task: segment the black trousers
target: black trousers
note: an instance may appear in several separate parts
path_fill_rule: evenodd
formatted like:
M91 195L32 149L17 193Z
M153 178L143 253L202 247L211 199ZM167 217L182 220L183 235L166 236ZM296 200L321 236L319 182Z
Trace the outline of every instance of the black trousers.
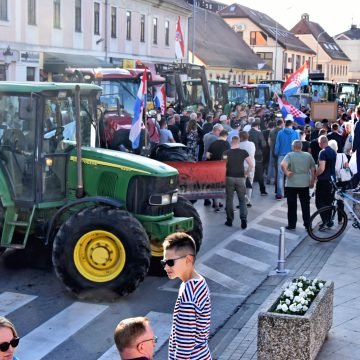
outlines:
M267 190L266 189L264 181L264 169L262 161L256 161L255 164L255 168L254 181L257 181L259 184L260 192L263 193Z
M300 202L302 211L303 223L305 228L309 226L310 212L310 204L309 187L286 187L287 200L288 210L288 226L292 228L296 228L297 218L297 197L299 197Z
M318 180L316 185L315 196L315 204L318 210L319 209L323 207L332 205L332 204L334 197L334 189L331 182L328 180ZM324 211L321 216L322 220L325 225L329 220L332 212L328 212L324 213Z

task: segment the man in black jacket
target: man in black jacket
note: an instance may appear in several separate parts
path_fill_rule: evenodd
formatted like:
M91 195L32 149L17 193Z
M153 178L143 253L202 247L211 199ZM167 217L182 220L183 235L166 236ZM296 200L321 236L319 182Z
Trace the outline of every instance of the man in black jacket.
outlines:
M261 122L256 118L255 121L251 124L251 128L249 131L249 141L253 142L256 148L255 155L255 170L254 181L258 181L260 189L261 196L265 196L268 195L265 188L264 179L263 155L263 150L266 146L266 142L262 133L259 128Z

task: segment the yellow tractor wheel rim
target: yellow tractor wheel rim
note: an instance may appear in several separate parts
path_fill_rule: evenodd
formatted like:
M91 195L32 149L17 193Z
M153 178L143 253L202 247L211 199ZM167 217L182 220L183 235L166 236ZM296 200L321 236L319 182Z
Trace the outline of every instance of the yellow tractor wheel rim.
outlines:
M151 255L154 257L163 257L163 248L162 243L157 242L153 241L152 241L150 245L151 245Z
M88 280L101 283L110 281L116 278L122 271L126 262L126 251L120 239L112 233L100 230L96 230L84 234L76 243L73 254L75 266L81 275Z

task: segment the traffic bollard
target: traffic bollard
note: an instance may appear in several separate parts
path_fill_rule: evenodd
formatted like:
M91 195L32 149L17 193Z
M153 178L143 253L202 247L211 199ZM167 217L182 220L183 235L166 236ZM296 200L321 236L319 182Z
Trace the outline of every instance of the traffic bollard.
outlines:
M276 271L276 272L282 274L287 272L285 269L285 229L284 227L280 227L279 243L278 252L278 265Z

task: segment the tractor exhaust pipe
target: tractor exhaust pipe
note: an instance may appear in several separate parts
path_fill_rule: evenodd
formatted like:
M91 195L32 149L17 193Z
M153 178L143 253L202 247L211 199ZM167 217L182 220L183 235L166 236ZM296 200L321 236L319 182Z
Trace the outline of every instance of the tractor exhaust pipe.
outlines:
M82 145L81 141L82 141L81 135L80 108L80 86L76 84L75 91L75 109L76 131L76 138L77 160L77 182L76 197L81 199L84 195L83 183L82 160L82 156L81 149Z

